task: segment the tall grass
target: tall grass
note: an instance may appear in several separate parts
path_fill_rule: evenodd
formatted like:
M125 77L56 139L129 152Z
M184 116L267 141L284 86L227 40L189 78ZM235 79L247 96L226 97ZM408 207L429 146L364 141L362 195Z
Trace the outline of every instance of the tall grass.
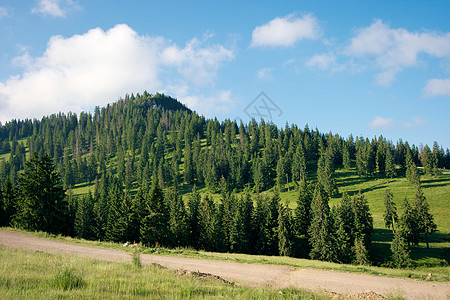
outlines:
M76 269L68 267L64 267L63 269L57 270L57 271L53 278L53 285L57 288L59 288L65 290L70 290L83 287L87 284L86 283L81 274Z

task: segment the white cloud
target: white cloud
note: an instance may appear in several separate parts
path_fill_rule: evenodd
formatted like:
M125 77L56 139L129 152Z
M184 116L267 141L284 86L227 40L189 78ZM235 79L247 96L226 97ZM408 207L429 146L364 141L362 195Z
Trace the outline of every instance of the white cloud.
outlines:
M356 36L352 38L349 46L345 49L344 53L355 58L367 59L369 63L373 63L376 68L380 69L380 73L376 77L377 84L388 85L392 83L395 79L396 74L405 68L414 66L418 64L418 56L423 53L432 57L443 58L450 58L450 33L442 34L427 32L411 32L401 28L392 29L380 20L375 20L370 26L357 30Z
M332 53L330 52L328 53L317 54L311 57L306 63L307 66L311 68L316 68L322 70L326 70L330 69L332 71L341 71L344 67L336 62L336 56Z
M372 129L391 129L394 123L393 119L391 118L385 118L380 116L376 116L369 124L369 128Z
M281 46L285 47L294 45L297 42L303 39L316 39L320 37L321 33L319 23L316 17L311 14L304 15L301 17L296 17L294 13L282 18L275 18L268 23L255 28L252 33L252 39L251 46Z
M233 58L233 52L219 45L206 46L194 39L183 48L161 37L152 38L139 35L126 25L117 25L106 32L99 28L93 29L84 34L67 37L55 36L51 38L43 55L34 59L27 54L13 60L17 64L21 64L25 71L20 75L11 77L0 84L0 120L5 121L15 118L39 118L44 115L61 111L65 112L70 111L77 112L88 110L97 105L103 105L128 93L146 90L150 92L165 91L174 81L179 86L195 87L206 82L210 84L222 62ZM174 54L168 58L169 49L175 49ZM217 100L229 101L224 96Z
M268 80L273 80L273 78L272 74L273 68L262 68L256 74L259 79Z
M39 0L37 6L32 9L32 13L36 13L41 14L45 16L60 17L65 17L68 11L75 9L78 6L71 0Z
M8 16L8 12L6 8L2 7L0 7L0 19L4 17L7 17Z
M426 85L423 90L424 91L424 95L428 97L450 95L450 79L431 79L427 81Z
M178 97L179 100L186 105L201 114L209 115L210 114L215 114L216 116L219 114L225 114L231 111L235 104L235 100L231 97L231 91L227 90L221 90L211 95L205 95L201 94L193 96L194 95L186 95Z
M234 59L234 54L232 50L226 48L221 45L214 45L208 48L202 48L201 42L197 39L194 38L186 44L185 48L181 49L176 45L169 46L162 52L161 57L163 62L176 66L179 73L183 75L185 79L191 81L196 84L211 84L214 79L211 75L216 73L222 61L228 61Z
M413 117L412 121L408 122L404 122L402 125L402 127L407 128L411 128L415 127L420 126L426 123L428 121L424 118L416 118L418 117L414 118Z

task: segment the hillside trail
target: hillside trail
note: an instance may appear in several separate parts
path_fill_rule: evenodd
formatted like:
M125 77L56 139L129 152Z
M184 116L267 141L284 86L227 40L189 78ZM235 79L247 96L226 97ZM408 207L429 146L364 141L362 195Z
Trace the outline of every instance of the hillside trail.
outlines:
M407 299L450 299L450 284L446 283L421 281L409 279L389 278L369 275L312 269L302 269L285 266L250 264L222 261L187 258L179 256L170 256L141 254L141 260L144 265L157 264L171 269L218 277L226 281L233 282L239 285L277 289L292 287L321 293L336 294L352 298L363 298L376 299L391 296L401 296ZM46 252L84 257L110 262L131 262L131 256L130 252L105 248L84 246L62 241L36 237L26 233L0 230L0 243L7 247L20 248Z

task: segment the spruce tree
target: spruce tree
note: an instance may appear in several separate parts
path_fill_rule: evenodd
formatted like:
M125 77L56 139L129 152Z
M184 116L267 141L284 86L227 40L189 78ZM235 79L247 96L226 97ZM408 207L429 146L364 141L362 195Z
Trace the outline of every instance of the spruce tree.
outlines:
M171 245L176 247L185 246L188 244L189 232L189 226L185 207L182 198L175 189L171 188L166 192L166 202L169 203L170 209L170 215L169 226L171 233L170 239Z
M387 178L391 178L395 177L395 168L393 158L391 152L391 151L387 146L385 156L385 175Z
M383 215L385 223L386 228L392 228L392 232L395 233L395 225L398 221L398 218L396 206L394 202L393 201L393 195L390 189L386 189L385 192L384 203L385 207L385 211Z
M405 235L406 234L401 231L397 231L394 235L391 245L392 257L394 265L398 268L402 268L409 267L411 263L410 254L408 247L407 238L406 240Z
M16 205L16 191L13 186L9 179L6 179L0 187L0 226L10 226L11 222L15 216L17 208Z
M81 197L78 202L77 207L74 226L75 234L80 238L91 240L95 239L96 236L94 227L95 225L94 204L92 194L89 192L88 194Z
M297 201L297 206L295 209L295 229L298 235L302 236L307 237L311 219L311 208L312 194L309 186L304 179L300 182L299 191Z
M362 235L357 235L355 239L354 245L354 249L355 263L361 265L369 265L370 263L369 256L366 245L364 236Z
M309 228L309 232L311 249L310 255L311 259L330 261L337 261L337 256L333 233L333 225L330 213L330 208L328 202L328 195L322 186L318 183L315 188L313 200L311 206L312 217L311 224Z
M26 169L20 176L18 180L17 199L17 212L14 218L14 224L18 227L29 230L40 230L52 233L64 233L68 230L67 217L67 210L68 204L65 196L65 192L61 186L61 179L59 175L55 170L54 166L49 156L45 154L39 159L35 153L26 164Z
M189 244L195 248L198 248L199 244L200 229L199 220L199 209L201 201L201 197L197 190L195 185L194 185L191 193L188 198L187 209L187 215L189 227L190 236L189 238L190 242Z
M141 236L141 240L144 245L155 246L165 246L169 244L169 214L162 191L158 185L157 181L155 179L148 197L147 211L147 215L142 222L140 230Z
M354 217L354 232L353 236L356 238L362 238L367 249L370 246L373 229L373 218L370 212L370 209L367 201L364 196L361 190L358 194L353 197L352 206Z
M418 188L415 196L415 200L413 204L418 224L417 225L419 233L423 236L422 238L425 242L427 246L427 249L429 249L429 236L432 232L436 231L437 227L434 221L434 217L430 212L429 205L421 189L422 188Z
M278 236L278 251L280 256L291 256L292 254L293 241L291 223L291 216L290 211L287 205L280 203L278 211L278 226L277 230Z

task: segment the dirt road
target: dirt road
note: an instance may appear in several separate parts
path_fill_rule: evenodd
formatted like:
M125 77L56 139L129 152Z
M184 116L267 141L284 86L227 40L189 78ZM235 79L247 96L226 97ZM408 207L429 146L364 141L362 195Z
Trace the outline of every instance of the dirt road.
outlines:
M297 269L284 266L249 264L210 260L205 260L172 256L150 255L141 255L141 259L144 265L156 263L171 269L212 274L241 285L256 287L258 286L272 288L294 287L312 291L324 291L346 295L368 292L372 292L384 296L401 295L408 299L450 299L450 283L425 282L407 279L388 278L368 275L311 269ZM71 243L36 237L24 233L0 230L0 241L5 246L87 257L104 261L115 262L131 262L131 257L129 252L96 247L82 246Z

